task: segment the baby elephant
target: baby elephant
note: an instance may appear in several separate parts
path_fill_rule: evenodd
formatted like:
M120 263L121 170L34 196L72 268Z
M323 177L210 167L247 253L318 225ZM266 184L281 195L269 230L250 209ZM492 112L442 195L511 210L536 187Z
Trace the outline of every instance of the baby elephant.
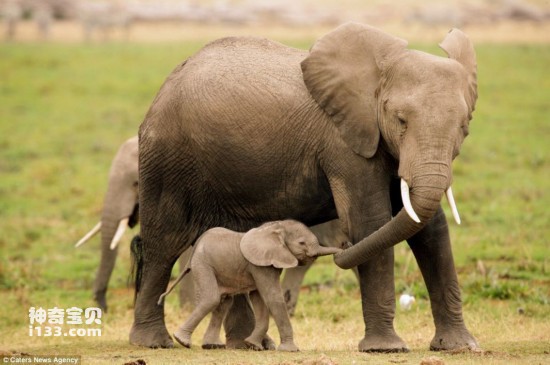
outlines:
M299 351L293 340L293 332L279 279L282 269L304 265L319 256L334 254L342 250L338 248L320 246L316 236L302 223L292 220L285 220L266 223L245 233L239 233L223 228L214 228L207 231L197 240L187 269L182 272L175 282L159 300L160 304L165 295L169 293L184 275L192 271L195 290L196 306L189 318L174 334L177 341L185 347L191 347L191 335L200 322L208 313L213 312L212 319L203 340L203 348L224 347L219 336L222 323L228 309L232 295L237 294L250 293L250 299L253 305L256 319L256 325L251 335L244 340L252 349L262 350L262 340L266 337L270 313L273 317L279 330L281 342L277 350L290 351Z

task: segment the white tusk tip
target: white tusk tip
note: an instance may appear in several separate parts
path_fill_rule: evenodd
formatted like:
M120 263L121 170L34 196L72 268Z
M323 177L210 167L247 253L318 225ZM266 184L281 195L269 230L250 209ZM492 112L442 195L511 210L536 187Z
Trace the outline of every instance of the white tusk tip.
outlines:
M454 198L453 194L452 189L453 188L449 187L446 192L446 196L451 209L452 214L456 223L459 225L461 224L461 220L458 211Z
M409 191L409 187L407 183L404 179L401 179L401 193L403 205L405 209L406 212L413 221L417 223L421 223L421 222L413 208L410 199Z

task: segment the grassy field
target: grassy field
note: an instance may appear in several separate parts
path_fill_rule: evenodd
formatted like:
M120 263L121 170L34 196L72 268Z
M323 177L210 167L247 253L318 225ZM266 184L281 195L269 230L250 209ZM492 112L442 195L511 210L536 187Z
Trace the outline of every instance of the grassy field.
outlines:
M204 43L199 41L182 44L116 44L74 45L0 44L0 353L82 355L84 364L121 363L143 359L149 364L175 363L262 364L358 364L419 363L424 357L437 356L449 364L535 364L550 363L550 146L550 77L550 45L477 45L479 69L479 99L470 134L454 167L454 191L463 220L462 226L451 225L455 256L461 282L466 323L486 351L477 353L430 353L427 349L434 332L425 285L406 245L397 246L396 285L398 293L407 291L417 295L417 304L409 311L397 311L396 328L412 349L410 354L363 354L355 351L363 330L358 288L351 273L336 269L329 258L321 259L307 277L293 322L300 353L290 354L237 351L205 351L198 349L149 350L128 345L128 334L132 319L132 291L128 284L130 262L128 249L121 250L108 297L112 310L103 318L102 337L29 337L29 307L92 307L91 288L99 258L98 239L76 251L72 245L98 221L109 165L120 143L137 132L138 126L167 73ZM167 302L167 322L171 332L181 323L189 311L180 311L175 295ZM203 323L193 338L197 345L205 328ZM291 45L308 48L312 40L306 39ZM438 53L433 46L412 45ZM275 326L269 332L277 339ZM126 246L132 232L125 235Z

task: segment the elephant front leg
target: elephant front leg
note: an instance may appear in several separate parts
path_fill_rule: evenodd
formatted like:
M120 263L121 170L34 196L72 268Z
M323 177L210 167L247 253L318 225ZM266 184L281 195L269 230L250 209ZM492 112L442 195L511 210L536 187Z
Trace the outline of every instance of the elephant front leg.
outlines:
M467 329L463 320L461 296L453 258L447 223L443 210L439 208L436 214L422 231L408 240L410 246L418 263L428 289L436 331L430 345L431 350L448 350L464 348L476 349L480 347L477 342Z
M358 274L360 285L363 315L365 326L365 334L358 346L359 351L366 352L404 352L409 351L407 345L395 332L393 324L395 313L394 261L393 247L386 250L364 263L358 266ZM335 178L330 178L331 187L343 230L353 242L357 243L377 230L390 220L392 215L390 199L389 178L382 170L368 168L364 175L370 177L368 186L356 184L352 176L347 179ZM360 165L346 170L356 172L361 170Z
M269 324L269 311L266 305L257 291L250 292L250 300L254 309L256 323L253 331L251 335L245 339L245 341L251 349L259 351L263 350L263 342L266 336L268 330Z
M295 311L302 282L303 282L306 272L311 268L312 262L303 266L299 266L285 270L284 278L281 285L283 289L284 297L286 302L289 315L293 316Z
M360 342L358 347L359 351L366 352L409 352L408 348L406 344L397 334L394 329L393 322L395 314L395 300L394 277L394 253L392 247L358 267L360 282L363 315L365 324L365 336Z
M218 306L212 313L209 325L204 335L203 340L202 349L221 349L226 347L224 343L220 340L220 332L223 321L227 314L232 303L232 297L226 297L222 298L221 302Z

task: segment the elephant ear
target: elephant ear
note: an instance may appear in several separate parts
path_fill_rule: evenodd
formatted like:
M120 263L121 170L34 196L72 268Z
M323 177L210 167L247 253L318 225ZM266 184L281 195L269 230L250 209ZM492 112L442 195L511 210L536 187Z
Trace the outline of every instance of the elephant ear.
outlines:
M457 61L461 64L468 73L467 88L465 94L466 102L468 106L471 120L471 113L475 110L475 106L477 98L477 64L475 50L471 41L466 34L458 29L451 29L439 46L447 53L448 57Z
M241 252L246 259L253 264L259 266L272 266L284 269L298 266L298 260L290 251L285 244L284 235L284 229L275 223L258 227L247 232L241 240L240 245Z
M383 32L375 28L357 23L347 23L337 28L320 39L313 45L308 56L302 61L301 66L305 84L312 97L332 119L339 131L342 138L351 149L356 153L367 158L372 157L377 150L380 134L377 118L375 92L378 86L382 69L388 66L396 56L406 49L407 42Z

